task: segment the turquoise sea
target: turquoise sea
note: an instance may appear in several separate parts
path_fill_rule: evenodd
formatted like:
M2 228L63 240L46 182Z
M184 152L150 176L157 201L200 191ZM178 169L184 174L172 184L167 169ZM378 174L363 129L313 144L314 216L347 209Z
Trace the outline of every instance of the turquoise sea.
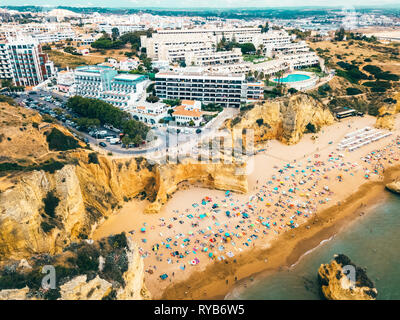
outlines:
M320 265L331 261L335 253L345 253L355 264L367 268L367 274L374 283L378 291L378 298L383 300L400 299L400 196L388 193L385 199L370 209L366 215L358 219L338 234L323 242L316 248L306 254L293 266L288 270L280 271L268 276L258 277L245 288L236 288L227 295L226 299L303 299L310 300L321 299L318 288L317 271Z

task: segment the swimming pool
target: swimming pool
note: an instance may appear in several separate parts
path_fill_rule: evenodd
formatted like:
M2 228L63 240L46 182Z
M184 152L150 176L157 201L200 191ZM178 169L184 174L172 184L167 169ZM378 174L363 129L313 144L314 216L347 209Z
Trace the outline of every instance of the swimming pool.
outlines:
M311 76L304 74L300 74L294 73L296 74L290 74L285 77L281 79L275 78L274 81L276 82L287 83L303 81L310 79L311 79Z

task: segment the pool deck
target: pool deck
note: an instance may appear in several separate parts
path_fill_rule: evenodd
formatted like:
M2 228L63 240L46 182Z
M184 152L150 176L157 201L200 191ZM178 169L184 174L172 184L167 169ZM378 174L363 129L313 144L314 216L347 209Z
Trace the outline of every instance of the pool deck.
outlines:
M277 81L273 78L272 82L284 84L291 88L294 88L298 90L305 90L313 88L317 83L318 78L315 74L311 72L301 71L293 71L295 72L285 73L283 77L284 78L288 77L290 75L302 75L309 76L309 78L307 79L297 81L283 82Z

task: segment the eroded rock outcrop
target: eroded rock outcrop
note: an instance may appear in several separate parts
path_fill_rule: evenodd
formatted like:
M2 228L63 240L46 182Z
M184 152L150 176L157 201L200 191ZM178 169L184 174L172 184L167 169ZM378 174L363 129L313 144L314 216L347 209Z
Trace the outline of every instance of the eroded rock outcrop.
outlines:
M136 244L124 234L102 239L99 243L90 244L86 242L76 243L71 247L66 249L61 255L49 256L44 259L33 257L31 262L33 266L32 270L15 267L17 263L7 265L1 270L2 274L8 275L10 280L19 279L14 282L0 279L0 289L14 285L22 289L9 288L0 290L0 300L38 300L47 299L70 300L100 300L104 299L137 300L150 299L151 295L144 284L144 264ZM55 288L49 289L43 288L41 271L44 265L50 264L55 267Z
M397 93L393 99L397 102L392 104L382 106L379 110L379 114L376 121L375 126L377 128L390 130L394 130L395 128L395 119L396 121L395 115L400 112L400 93Z
M378 293L371 280L367 277L365 269L360 268L353 264L349 258L342 254L334 255L334 259L328 264L321 264L318 271L318 275L321 285L321 291L325 298L331 300L375 300Z
M232 129L253 129L255 134L254 143L262 142L271 139L277 139L287 144L294 144L299 142L305 132L311 128L317 131L323 126L332 124L334 120L332 113L320 102L305 94L297 94L287 98L283 98L272 101L267 101L263 104L258 104L250 110L245 112L237 118L229 121L226 125Z
M396 180L390 183L386 184L386 188L391 191L395 193L400 194L400 180Z
M71 158L77 160L77 164L68 164L53 173L42 171L34 171L20 174L11 187L0 193L0 261L7 258L20 259L41 252L56 254L72 241L90 236L97 224L119 207L125 200L141 195L152 201L146 212L158 212L169 196L177 190L179 183L184 181L196 182L208 187L243 192L247 192L247 180L245 174L237 174L237 168L245 168L245 164L199 163L187 158L178 164L152 164L144 158L113 159L99 155L97 163L89 163L88 152L82 150L70 154Z

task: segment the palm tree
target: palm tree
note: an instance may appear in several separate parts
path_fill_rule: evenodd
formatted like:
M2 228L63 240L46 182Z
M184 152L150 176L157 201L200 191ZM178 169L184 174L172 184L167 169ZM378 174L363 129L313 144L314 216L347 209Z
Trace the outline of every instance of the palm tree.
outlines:
M253 74L251 70L249 70L247 74L247 78L253 77L252 76Z
M269 74L265 74L265 81L268 86L270 79L270 75Z
M275 75L278 80L278 82L277 80L278 84L281 84L281 80L283 76L283 71L279 71L275 73Z
M257 79L259 74L257 70L255 70L254 73L254 78Z

